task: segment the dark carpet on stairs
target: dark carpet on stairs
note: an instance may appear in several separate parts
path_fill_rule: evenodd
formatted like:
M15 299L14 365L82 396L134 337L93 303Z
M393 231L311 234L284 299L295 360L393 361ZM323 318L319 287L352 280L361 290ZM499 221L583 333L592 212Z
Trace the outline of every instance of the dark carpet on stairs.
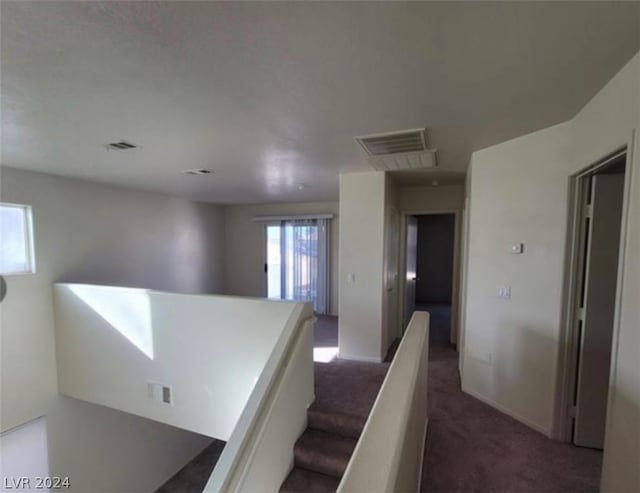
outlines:
M218 440L214 440L207 448L162 486L156 493L201 493L203 490L224 448L225 442Z
M290 493L322 493L335 491L343 474L388 369L388 364L367 363L342 360L337 359L330 363L315 363L315 400L308 412L308 427L295 444L294 451L294 468L282 485L281 492Z
M450 347L433 345L430 352L429 377L429 424L423 476L422 491L432 493L472 492L539 493L595 492L599 490L599 484L602 452L561 443L552 440L461 391L457 366L457 353Z

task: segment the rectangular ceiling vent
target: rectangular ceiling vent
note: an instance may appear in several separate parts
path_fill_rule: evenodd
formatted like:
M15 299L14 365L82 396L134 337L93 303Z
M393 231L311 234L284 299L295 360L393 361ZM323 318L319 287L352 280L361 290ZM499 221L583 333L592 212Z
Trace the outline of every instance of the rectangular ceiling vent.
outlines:
M134 149L138 147L138 146L129 142L122 140L121 141L113 142L109 143L106 145L107 149L120 150L125 150Z
M407 130L362 136L355 138L368 155L369 162L374 169L382 171L405 169L428 168L437 166L437 150L429 149L426 128Z

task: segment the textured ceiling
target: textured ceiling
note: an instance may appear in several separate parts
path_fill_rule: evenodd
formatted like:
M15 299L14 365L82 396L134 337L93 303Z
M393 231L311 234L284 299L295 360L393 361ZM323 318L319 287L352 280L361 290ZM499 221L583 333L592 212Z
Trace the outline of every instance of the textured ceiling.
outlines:
M323 2L277 3L255 2L1 2L1 27L2 165L150 189L216 203L237 203L337 199L337 173L370 169L353 135L428 126L431 143L439 149L440 176L458 176L465 171L471 151L571 118L639 49L640 3L636 2L441 2L409 3ZM131 151L107 151L102 145L122 138L142 147ZM215 173L204 176L184 176L181 169L210 168Z

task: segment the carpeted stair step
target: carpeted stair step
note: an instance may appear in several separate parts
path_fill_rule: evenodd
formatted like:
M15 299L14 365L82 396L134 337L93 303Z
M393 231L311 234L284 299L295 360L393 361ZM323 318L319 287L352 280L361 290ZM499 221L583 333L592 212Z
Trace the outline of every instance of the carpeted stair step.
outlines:
M316 405L312 405L307 411L308 421L308 427L317 430L342 436L343 437L358 439L366 422L366 418L357 415L332 411L328 411Z
M308 428L296 442L294 449L295 466L315 472L332 476L338 479L342 477L357 442L357 440L330 434L325 432Z
M334 477L300 468L297 467L292 470L280 489L280 493L335 493L338 487L340 480Z

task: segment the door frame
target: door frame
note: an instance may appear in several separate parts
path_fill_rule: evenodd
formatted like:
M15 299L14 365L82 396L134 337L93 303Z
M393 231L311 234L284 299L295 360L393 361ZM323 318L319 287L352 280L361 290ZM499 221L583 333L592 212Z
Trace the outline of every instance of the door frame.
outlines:
M439 215L454 215L454 254L453 258L451 319L450 342L456 344L456 350L458 350L458 342L460 338L460 323L458 309L460 301L460 281L459 277L461 260L460 255L461 222L460 217L461 213L460 209L415 209L400 211L400 238L399 261L399 279L402 281L399 283L397 337L402 337L404 330L403 323L405 302L406 272L406 262L407 220L408 216Z
M264 261L263 262L264 267L263 274L264 274L263 281L264 298L268 299L268 281L269 283L268 274L268 228L275 226L281 226L281 221L274 220L270 221L265 221L262 223L263 245L262 253ZM282 287L284 284L281 284ZM282 238L281 241L282 244Z
M610 408L612 397L612 384L615 378L619 334L623 279L628 222L634 142L633 133L626 144L569 177L568 237L565 255L565 278L560 339L560 347L558 357L558 381L555 401L553 438L571 444L573 436L572 423L574 412L573 405L578 367L577 355L579 347L577 324L578 315L577 310L580 283L582 278L581 267L584 256L583 212L581 207L585 191L585 179L595 174L625 154L625 174L617 276L614 321L613 328L607 409ZM610 416L607 412L605 428L605 438Z

